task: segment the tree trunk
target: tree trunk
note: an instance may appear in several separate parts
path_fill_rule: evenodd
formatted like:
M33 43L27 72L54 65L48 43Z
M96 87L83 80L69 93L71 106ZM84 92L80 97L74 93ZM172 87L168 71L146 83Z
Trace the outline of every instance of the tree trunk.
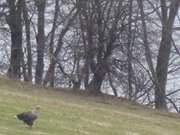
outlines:
M49 67L44 80L43 85L46 86L50 80L50 86L53 87L54 87L54 72L55 74L56 60L54 59L52 59L50 63ZM52 78L53 80L51 80Z
M44 15L46 3L46 0L35 0L36 5L38 10L38 33L36 39L37 37L37 58L36 71L35 80L36 84L40 84L42 83L42 79L44 70L43 71L44 67L44 54L45 40L44 25L45 18Z
M28 75L26 72L26 81L32 81L32 56L31 45L30 38L31 40L30 27L30 19L28 18L28 14L26 5L24 0L23 1L23 16L25 24L26 38L27 55L27 65Z
M133 95L132 80L132 48L131 50L132 46L132 41L133 43L132 39L133 41L132 36L132 6L133 0L129 0L129 11L128 26L128 40L127 51L127 55L128 71L128 96L129 100L132 100Z
M44 86L47 85L48 81L50 81L50 87L54 87L54 80L55 74L54 76L55 72L55 63L53 59L54 47L54 39L56 27L58 17L59 9L59 0L56 0L55 6L55 10L53 24L51 32L51 37L49 47L49 53L50 63L49 68L46 74L43 84Z
M101 94L101 87L106 74L106 72L105 68L104 63L99 64L101 63L97 64L96 68L94 72L93 78L89 84L87 88L90 92L91 93L96 95Z
M167 108L166 105L165 92L166 94L166 84L167 80L168 66L169 58L171 47L171 35L169 35L170 30L166 31L167 30L163 30L162 33L162 37L160 45L159 53L158 54L160 55L158 55L156 71L157 75L158 86L155 87L155 107L158 108L166 109Z
M179 0L175 0L171 1L170 5L169 12L168 11L167 3L163 0L161 0L162 21L162 36L159 50L158 54L156 71L157 75L158 86L155 87L155 106L157 109L161 109L165 110L167 109L166 100L166 87L168 71L168 66L170 53L172 45L171 41L172 39L172 28L174 23L175 17L177 13L179 6L180 2Z
M11 34L11 53L10 66L8 70L8 76L9 76L16 79L20 79L21 77L22 57L23 59L22 54L22 20L21 16L22 10L22 0L18 0L17 5L15 0L7 0L10 14L8 15L6 19L8 24L10 28Z

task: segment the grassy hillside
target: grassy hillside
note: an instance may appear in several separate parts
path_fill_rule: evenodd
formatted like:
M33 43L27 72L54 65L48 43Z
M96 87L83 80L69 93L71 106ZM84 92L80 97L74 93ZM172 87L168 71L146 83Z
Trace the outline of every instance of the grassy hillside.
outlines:
M101 97L92 98L86 95L82 96L81 94L74 94L70 92L61 92L53 90L45 90L41 88L12 81L5 79L0 79L0 135L180 135L180 116L173 114L163 113L155 111L123 101L120 102L116 100L109 98L105 99ZM13 116L20 112L29 110L31 108L36 105L40 105L42 109L41 109L39 118L36 122L33 129L29 129L20 121L16 120Z

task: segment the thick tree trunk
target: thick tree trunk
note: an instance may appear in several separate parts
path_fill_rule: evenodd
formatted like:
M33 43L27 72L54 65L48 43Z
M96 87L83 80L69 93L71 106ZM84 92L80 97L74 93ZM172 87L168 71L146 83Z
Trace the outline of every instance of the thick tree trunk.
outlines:
M161 109L165 110L167 109L166 100L166 87L168 71L168 66L170 53L172 45L171 41L172 39L172 28L174 23L175 17L177 13L179 7L180 1L178 0L172 0L170 4L169 11L168 10L167 3L163 0L161 0L162 19L162 36L159 50L158 54L156 72L157 76L157 80L158 84L155 88L155 106L157 109Z
M102 76L98 74L94 74L94 76L92 80L88 86L87 88L88 90L91 94L95 94L96 95L101 94L101 86L104 79L103 76Z
M167 80L168 66L169 59L171 47L171 29L166 29L162 31L162 37L160 45L159 53L157 61L157 66L156 70L157 76L158 86L155 87L155 107L159 109L165 109L167 108L166 103L166 99L165 95L166 91L166 84Z
M102 66L105 64L97 64L93 77L93 78L89 84L87 88L89 91L91 93L96 95L101 94L101 87L106 74L105 67L106 66Z
M8 4L10 13L7 17L6 19L8 24L10 28L11 34L11 53L10 66L8 70L8 75L13 78L18 79L22 78L21 77L22 57L23 59L22 54L22 21L21 17L22 9L22 0L19 0L16 5L16 3L15 0L8 0Z
M36 71L35 80L36 84L40 84L42 83L42 79L44 70L44 54L45 40L44 27L44 23L45 19L44 14L45 10L46 0L35 0L38 11L38 33L36 39L37 37L37 58Z

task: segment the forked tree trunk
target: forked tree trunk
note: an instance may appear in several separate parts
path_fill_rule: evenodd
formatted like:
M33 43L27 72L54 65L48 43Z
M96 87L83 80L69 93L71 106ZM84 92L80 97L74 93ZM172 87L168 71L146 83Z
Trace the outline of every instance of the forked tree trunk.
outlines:
M54 82L53 81L52 83L50 79L52 78L54 79L55 66L56 66L58 59L57 60L58 55L61 50L63 43L63 39L68 30L69 30L70 26L77 15L78 13L79 12L74 9L76 8L73 8L70 12L68 17L62 30L60 34L59 34L57 46L55 49L56 50L52 53L54 54L50 54L51 60L49 67L44 80L43 84L45 87L50 80L51 84L51 85L53 84L54 86Z
M142 26L144 35L144 38L145 54L148 65L152 75L152 79L155 87L155 107L158 109L167 110L166 99L166 89L168 70L168 66L170 53L172 45L171 46L172 34L172 28L174 23L175 17L177 13L179 6L180 1L178 0L172 0L169 7L167 6L167 2L163 0L161 0L161 13L162 29L162 33L160 47L158 52L158 56L157 61L156 72L154 69L152 60L151 53L148 42L146 27L145 19L145 15L143 7L143 0L137 0L141 11Z
M179 0L172 0L170 4L170 7L167 6L167 3L163 0L161 0L161 4L162 20L162 36L159 50L158 54L156 71L157 75L158 86L155 87L155 106L157 109L161 109L165 110L167 109L166 100L166 85L167 81L168 69L169 59L170 53L172 46L171 39L172 41L172 29L177 12L179 8L180 2ZM169 10L167 9L169 8Z
M53 24L51 32L51 37L49 47L49 52L50 64L43 83L44 86L47 85L48 81L50 82L50 86L53 87L54 87L55 71L55 62L53 58L54 48L54 42L55 32L57 25L56 27L57 23L58 16L59 10L59 0L56 0L55 7L55 11L54 15Z

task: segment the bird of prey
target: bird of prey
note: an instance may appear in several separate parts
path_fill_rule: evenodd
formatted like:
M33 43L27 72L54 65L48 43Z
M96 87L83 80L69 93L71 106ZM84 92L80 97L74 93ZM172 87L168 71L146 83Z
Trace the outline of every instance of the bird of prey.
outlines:
M29 128L32 128L34 122L38 117L38 112L40 108L40 106L36 106L32 111L29 111L21 113L16 115L16 118L22 121L26 124L27 124Z

